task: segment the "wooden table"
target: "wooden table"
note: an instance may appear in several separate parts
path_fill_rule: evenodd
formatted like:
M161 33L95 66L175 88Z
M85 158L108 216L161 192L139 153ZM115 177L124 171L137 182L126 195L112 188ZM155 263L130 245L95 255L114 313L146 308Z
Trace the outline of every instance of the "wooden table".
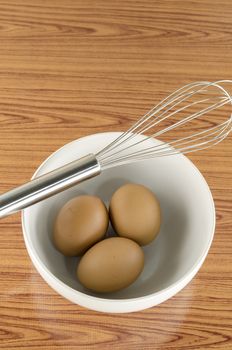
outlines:
M19 0L0 1L0 193L28 180L39 165L48 155L67 142L85 135L102 131L125 130L138 116L143 114L162 97L183 84L197 80L231 79L232 65L232 4L231 0L168 1L136 0L103 1L79 0ZM0 220L0 348L9 350L18 349L162 349L167 350L218 349L227 350L232 349L232 282L232 175L232 137L210 150L196 154L190 157L204 175L213 193L217 212L216 234L209 254L201 270L190 284L176 296L157 307L133 314L115 315L97 313L72 304L54 292L37 273L28 256L23 240L19 214Z

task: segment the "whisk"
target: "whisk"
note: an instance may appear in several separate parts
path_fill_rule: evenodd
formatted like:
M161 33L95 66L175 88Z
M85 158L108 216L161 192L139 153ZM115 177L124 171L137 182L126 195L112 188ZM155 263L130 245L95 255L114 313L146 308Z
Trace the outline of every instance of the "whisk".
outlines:
M215 145L221 141L228 135L232 128L232 116L229 112L224 110L224 114L230 117L215 125L213 118L209 121L201 117L208 115L213 115L213 111L217 112L217 120L218 118L218 110L229 104L232 104L232 98L222 85L225 83L232 83L228 79L215 82L195 82L184 86L171 94L159 103L140 119L128 130L123 133L112 142L97 153L88 155L37 178L0 196L0 217L3 217L27 207L64 190L81 182L97 175L108 168L133 162L159 157L192 152L204 149ZM154 143L151 147L150 139L159 137L167 138L168 142ZM194 122L198 119L198 123Z

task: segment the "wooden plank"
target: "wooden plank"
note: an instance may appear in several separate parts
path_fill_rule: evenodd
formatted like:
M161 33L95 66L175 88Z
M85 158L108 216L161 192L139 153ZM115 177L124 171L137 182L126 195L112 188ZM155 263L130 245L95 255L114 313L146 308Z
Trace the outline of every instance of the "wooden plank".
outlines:
M145 0L94 1L70 0L20 0L0 1L0 193L27 181L38 166L49 154L67 142L88 134L105 131L126 130L137 117L142 115L168 93L188 82L199 80L230 79L232 70L232 4L230 0L159 1ZM14 350L19 349L127 349L202 350L211 349L232 350L232 314L231 310L232 250L231 232L232 228L232 162L231 158L232 142L231 137L213 149L189 156L202 172L211 187L217 211L217 222L215 238L208 256L201 270L190 284L176 296L159 306L137 313L122 315L99 314L72 304L55 293L42 279L32 266L24 245L19 214L0 220L0 349Z

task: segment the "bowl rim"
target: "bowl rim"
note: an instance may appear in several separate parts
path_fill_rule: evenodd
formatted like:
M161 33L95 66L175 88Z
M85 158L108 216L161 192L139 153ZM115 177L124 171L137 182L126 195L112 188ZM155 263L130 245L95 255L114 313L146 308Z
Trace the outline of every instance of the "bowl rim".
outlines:
M38 268L37 264L43 272L50 280L54 280L56 283L69 292L80 296L92 301L101 302L127 303L133 303L137 301L145 301L170 293L174 289L178 290L178 286L183 285L190 275L194 276L200 268L206 257L213 240L215 231L216 219L215 207L213 197L209 187L204 177L194 163L187 157L181 153L177 155L184 158L192 167L195 172L199 175L205 186L210 200L212 217L212 221L209 238L205 249L192 266L180 279L161 290L142 296L131 298L122 298L118 299L93 296L77 290L67 285L53 274L52 274L39 257L31 242L26 226L26 210L22 210L21 216L23 236L28 253L33 263L40 275L42 275ZM34 179L43 166L55 155L73 143L97 136L105 136L111 134L119 134L123 133L118 131L116 132L106 132L90 134L74 140L65 144L49 155L40 165L34 173L31 179Z

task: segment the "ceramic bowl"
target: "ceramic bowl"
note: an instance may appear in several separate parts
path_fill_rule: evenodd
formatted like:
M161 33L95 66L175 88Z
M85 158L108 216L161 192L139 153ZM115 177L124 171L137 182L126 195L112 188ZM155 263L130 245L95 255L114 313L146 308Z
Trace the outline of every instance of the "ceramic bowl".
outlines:
M161 158L157 158L121 166L105 170L98 176L41 202L24 210L22 214L22 223L25 242L30 257L37 270L47 283L58 293L72 302L96 311L121 313L141 310L157 305L173 296L187 285L200 268L207 255L213 238L215 226L215 214L214 203L208 185L199 171L188 158L181 154ZM86 290L81 286L76 277L76 268L79 258L66 258L54 248L52 241L52 229L55 216L60 207L69 199L84 193L100 196L107 206L114 191L123 184L129 182L140 183L151 189L159 199L162 211L163 220L160 233L153 243L144 247L145 257L145 266L141 275L132 285L125 289L114 293L106 294L95 294ZM89 153L97 151L116 138L120 134L112 132L92 135L74 141L61 148L44 161L33 177L41 175ZM160 142L156 140L150 140L151 145Z

